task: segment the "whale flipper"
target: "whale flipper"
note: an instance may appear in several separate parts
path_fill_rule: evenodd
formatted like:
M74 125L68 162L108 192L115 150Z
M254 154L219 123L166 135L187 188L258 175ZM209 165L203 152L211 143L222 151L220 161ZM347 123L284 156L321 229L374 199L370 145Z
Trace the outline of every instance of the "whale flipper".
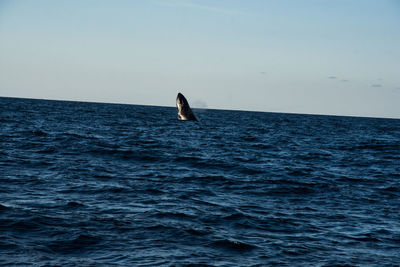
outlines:
M178 111L178 119L181 120L192 120L197 121L197 120L192 111L187 100L186 99L181 93L178 93L176 100L176 104Z

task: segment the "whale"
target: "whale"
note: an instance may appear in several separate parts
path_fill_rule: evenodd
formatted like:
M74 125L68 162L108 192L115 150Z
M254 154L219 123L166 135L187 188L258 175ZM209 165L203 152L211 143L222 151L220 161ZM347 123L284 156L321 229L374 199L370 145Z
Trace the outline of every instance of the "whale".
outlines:
M178 119L181 120L188 120L197 121L197 119L194 115L187 100L186 99L181 93L178 93L176 100L176 104L178 111Z

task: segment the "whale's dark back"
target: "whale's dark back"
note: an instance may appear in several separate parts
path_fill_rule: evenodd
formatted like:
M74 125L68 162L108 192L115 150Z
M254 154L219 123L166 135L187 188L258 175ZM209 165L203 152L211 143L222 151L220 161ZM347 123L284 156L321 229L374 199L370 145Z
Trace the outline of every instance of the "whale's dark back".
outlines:
M181 120L192 120L197 121L197 119L194 115L186 98L180 93L178 93L176 101L176 105L178 110L178 119Z

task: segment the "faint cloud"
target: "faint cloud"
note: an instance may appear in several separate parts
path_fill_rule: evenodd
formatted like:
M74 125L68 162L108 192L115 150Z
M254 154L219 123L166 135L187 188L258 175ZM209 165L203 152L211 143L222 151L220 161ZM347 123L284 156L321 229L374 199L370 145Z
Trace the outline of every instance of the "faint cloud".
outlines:
M262 71L263 72L259 72L261 73L259 74L266 75L266 72Z
M335 80L337 80L341 82L346 83L346 82L350 82L350 80L346 79L342 79L338 80L339 78L340 77L334 76L329 76L328 79Z
M371 87L376 88L384 87L380 84L372 84Z
M225 8L217 7L215 6L196 3L186 0L158 0L160 1L155 1L156 4L160 6L174 8L184 8L202 10L210 12L220 13L228 15L235 15L244 14L246 13L241 11Z
M205 101L201 100L196 100L190 105L194 108L207 108L207 103Z

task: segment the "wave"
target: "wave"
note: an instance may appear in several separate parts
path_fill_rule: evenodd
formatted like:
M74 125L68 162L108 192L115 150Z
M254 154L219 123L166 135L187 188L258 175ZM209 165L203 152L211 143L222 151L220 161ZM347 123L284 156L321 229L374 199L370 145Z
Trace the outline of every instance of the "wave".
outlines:
M396 265L400 260L397 250L400 238L397 227L400 218L397 211L399 195L399 121L232 111L205 110L199 123L187 123L176 120L175 108L2 99L2 114L0 132L0 264L17 265L61 266L200 265L232 266L295 265Z

